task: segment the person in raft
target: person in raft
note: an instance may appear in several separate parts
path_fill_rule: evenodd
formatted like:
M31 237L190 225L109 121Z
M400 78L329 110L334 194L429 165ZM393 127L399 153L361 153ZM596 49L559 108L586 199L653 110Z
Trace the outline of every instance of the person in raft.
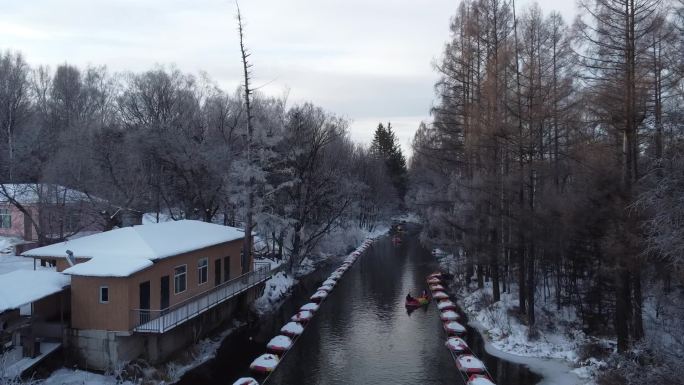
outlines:
M423 298L427 298L427 293L425 289L422 291L421 297Z
M409 302L415 301L413 300L415 299L411 296L410 292L409 292L406 297L406 301Z

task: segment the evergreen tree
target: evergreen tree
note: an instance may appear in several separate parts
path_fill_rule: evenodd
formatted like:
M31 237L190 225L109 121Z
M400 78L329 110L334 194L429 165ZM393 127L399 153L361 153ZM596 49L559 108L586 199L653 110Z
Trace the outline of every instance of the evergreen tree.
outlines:
M407 187L407 173L406 160L402 152L396 136L391 127L391 123L388 122L386 129L381 122L375 131L374 138L371 145L371 154L376 157L383 160L388 174L400 200L403 201Z

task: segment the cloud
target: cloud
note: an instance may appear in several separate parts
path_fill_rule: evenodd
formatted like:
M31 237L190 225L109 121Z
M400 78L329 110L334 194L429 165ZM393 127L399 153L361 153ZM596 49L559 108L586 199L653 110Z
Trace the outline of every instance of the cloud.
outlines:
M412 0L322 0L243 0L240 5L246 23L246 41L252 57L255 85L265 85L261 91L277 96L289 87L291 102L311 101L331 111L359 122L368 122L378 116L383 122L391 118L402 131L402 146L406 147L405 138L428 113L434 97L433 86L438 77L430 65L439 56L449 35L449 21L459 4L451 0L416 1ZM1 49L21 50L32 65L47 64L53 66L66 62L77 65L107 65L111 72L147 70L157 64L175 64L180 70L195 73L204 70L227 90L235 89L241 81L234 2L222 0L61 0L4 1L0 19ZM560 7L564 15L573 15L573 1L545 1L543 8ZM358 130L352 130L354 137L363 140L367 137ZM532 1L521 1L522 6Z

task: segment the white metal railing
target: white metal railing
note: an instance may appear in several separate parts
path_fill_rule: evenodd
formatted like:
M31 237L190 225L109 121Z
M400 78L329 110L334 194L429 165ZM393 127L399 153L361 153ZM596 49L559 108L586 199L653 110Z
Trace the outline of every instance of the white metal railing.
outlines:
M267 280L271 275L270 264L256 263L255 270L225 282L211 289L187 299L166 309L159 310L131 309L131 324L133 332L152 333L163 333L193 318L207 310Z

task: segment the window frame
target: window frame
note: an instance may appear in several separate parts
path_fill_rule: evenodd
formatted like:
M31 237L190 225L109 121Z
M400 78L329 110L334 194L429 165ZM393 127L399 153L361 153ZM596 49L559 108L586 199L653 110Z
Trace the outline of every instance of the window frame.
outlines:
M209 272L209 262L208 257L203 257L197 260L197 268L198 275L197 277L198 281L198 286L204 285L208 282ZM204 279L202 282L203 275L204 273Z
M174 295L178 295L183 293L188 290L187 289L187 264L183 264L174 267ZM184 287L182 291L177 291L178 287L177 286L177 277L181 276L182 274L184 282ZM184 269L183 273L179 274L177 274L177 269L182 268L180 267L184 268Z
M108 285L103 285L99 287L98 294L99 303L102 304L108 304L110 295L109 294L109 289ZM106 290L106 300L103 300L103 289Z
M12 215L11 208L0 208L0 229L11 229L12 227ZM7 223L7 226L5 226L5 223Z

